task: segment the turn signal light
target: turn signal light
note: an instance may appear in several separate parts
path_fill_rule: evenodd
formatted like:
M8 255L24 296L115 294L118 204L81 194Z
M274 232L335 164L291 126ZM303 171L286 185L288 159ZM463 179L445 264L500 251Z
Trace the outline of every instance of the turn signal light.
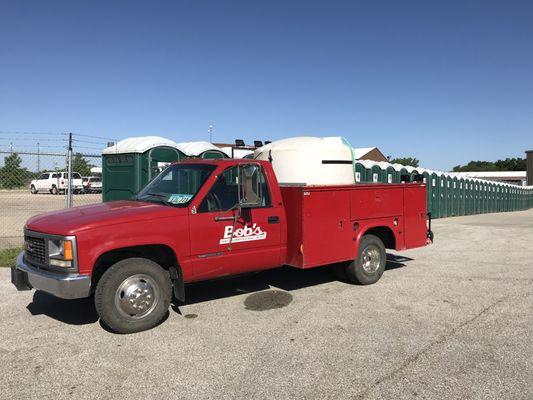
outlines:
M63 242L63 256L64 260L73 260L73 252L72 241L68 240Z

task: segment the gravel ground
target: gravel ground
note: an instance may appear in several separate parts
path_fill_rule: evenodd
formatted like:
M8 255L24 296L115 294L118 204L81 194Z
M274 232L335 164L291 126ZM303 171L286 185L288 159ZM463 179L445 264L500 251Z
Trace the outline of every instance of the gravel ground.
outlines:
M63 301L39 292L18 292L10 285L8 269L0 270L0 290L6 295L0 305L0 373L3 378L0 399L73 399L125 399L138 398L161 399L286 399L533 399L533 210L522 212L450 218L433 222L437 241L432 246L391 255L388 268L380 282L368 287L354 286L336 281L327 269L299 270L285 268L230 280L198 284L188 287L189 303L171 310L166 321L151 331L130 335L117 335L102 329L90 300Z

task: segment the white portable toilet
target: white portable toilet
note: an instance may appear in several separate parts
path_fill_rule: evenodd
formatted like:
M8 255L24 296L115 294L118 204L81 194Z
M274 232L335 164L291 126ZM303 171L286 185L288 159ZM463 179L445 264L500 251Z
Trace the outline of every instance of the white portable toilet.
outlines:
M255 159L271 161L278 180L281 185L331 185L354 184L354 160L351 146L341 137L294 137L270 143L255 150L254 155Z

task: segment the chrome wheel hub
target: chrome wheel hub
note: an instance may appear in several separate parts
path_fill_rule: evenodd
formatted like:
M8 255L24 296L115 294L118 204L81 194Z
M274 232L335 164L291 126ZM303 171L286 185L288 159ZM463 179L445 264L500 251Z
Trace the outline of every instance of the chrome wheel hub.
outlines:
M120 313L127 318L139 319L145 317L153 311L158 304L160 295L157 284L151 277L143 274L137 274L127 278L121 283L117 289L115 297L115 304Z
M379 248L375 245L369 245L363 249L361 256L361 262L363 270L368 274L372 274L376 273L380 266L381 262L381 253Z

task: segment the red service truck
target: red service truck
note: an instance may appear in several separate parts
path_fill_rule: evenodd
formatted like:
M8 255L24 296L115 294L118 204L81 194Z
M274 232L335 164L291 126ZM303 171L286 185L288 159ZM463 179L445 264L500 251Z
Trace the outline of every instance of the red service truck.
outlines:
M386 265L386 249L400 250L424 246L432 242L431 223L426 214L426 191L423 183L391 184L363 184L328 186L279 186L273 167L268 161L227 159L213 160L192 159L169 166L131 200L110 202L56 211L30 218L24 228L25 248L10 271L12 282L18 290L38 289L64 299L94 297L96 309L102 321L115 332L128 333L152 328L162 320L173 298L185 301L185 283L275 268L284 265L305 269L334 264L337 273L346 280L365 285L379 281Z

